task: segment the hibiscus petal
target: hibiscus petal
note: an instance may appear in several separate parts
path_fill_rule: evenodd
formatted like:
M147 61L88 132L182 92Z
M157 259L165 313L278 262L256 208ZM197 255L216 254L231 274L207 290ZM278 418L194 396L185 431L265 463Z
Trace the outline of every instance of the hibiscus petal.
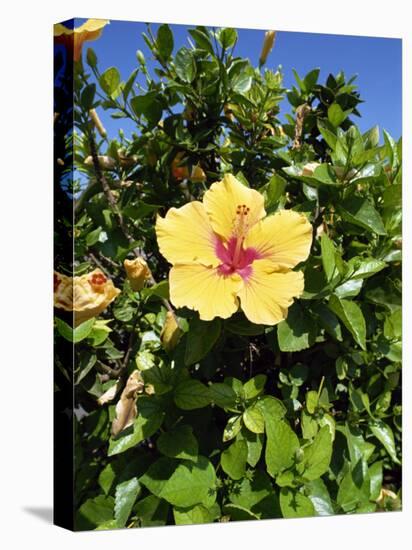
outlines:
M244 246L253 248L257 251L261 258L268 259L277 264L284 267L292 268L308 257L312 241L312 227L305 215L291 210L281 210L275 214L267 217L254 226L247 235Z
M193 262L193 264L180 264L176 265L171 269L169 277L170 291L170 295L171 301L176 308L185 307L195 310L199 312L200 319L205 320L211 320L216 317L227 318L231 316L238 308L239 303L236 294L240 289L243 283L239 275L224 276L219 274L217 269L204 266Z
M203 203L212 225L214 231L227 240L233 235L236 219L236 210L238 206L245 205L250 209L247 216L247 222L250 229L256 222L265 216L264 203L264 198L260 193L247 187L240 182L232 174L226 174L222 180L213 184L208 191L204 193Z
M257 324L274 325L286 318L288 308L293 304L293 298L300 296L303 292L304 284L303 272L285 271L274 271L276 268L272 262L267 260L256 260L252 265L252 272L238 294L241 301L241 307L248 319L252 322Z
M199 261L206 265L217 266L220 262L216 255L215 250L217 238L213 231L202 203L195 201L185 205L180 208L171 208L167 213L165 218L158 216L156 223L156 231L159 248L161 253L170 263Z

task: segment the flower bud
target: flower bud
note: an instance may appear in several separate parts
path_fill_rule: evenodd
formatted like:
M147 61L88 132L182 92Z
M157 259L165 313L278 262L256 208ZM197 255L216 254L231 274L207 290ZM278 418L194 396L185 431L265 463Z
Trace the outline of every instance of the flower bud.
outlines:
M111 170L115 168L116 164L115 160L113 158L106 155L99 155L98 158L99 165L102 170ZM84 164L88 166L94 166L93 160L92 156L88 156L84 161Z
M94 125L101 136L101 137L105 138L107 135L107 133L95 109L90 109L89 113Z
M191 176L190 178L192 182L199 183L203 183L206 179L206 175L204 171L199 164L195 166L193 166Z
M259 65L264 65L267 59L268 55L272 49L274 44L275 39L276 31L266 31L263 45L259 60Z
M146 63L144 55L142 51L141 50L137 50L136 55L137 59L141 65L145 65Z
M226 118L231 122L235 119L234 118L233 112L230 105L226 103L223 108L224 112Z
M151 277L151 272L146 262L143 258L139 257L133 260L124 260L124 266L131 288L135 291L140 291L144 287L145 281Z
M160 339L165 350L169 352L175 348L179 341L182 334L182 331L177 323L176 318L173 312L169 311L166 314L165 324L160 335Z

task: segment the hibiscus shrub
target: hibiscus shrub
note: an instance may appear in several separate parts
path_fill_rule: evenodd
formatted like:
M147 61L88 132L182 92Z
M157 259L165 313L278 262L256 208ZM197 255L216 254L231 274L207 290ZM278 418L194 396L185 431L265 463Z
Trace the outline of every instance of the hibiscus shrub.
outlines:
M355 123L361 99L353 80L340 73L319 84L319 68L299 77L293 90L283 89L281 72L264 68L269 44L258 68L236 54L237 32L232 29L192 28L188 47L175 48L172 30L163 24L154 33L149 25L144 40L157 68L149 70L143 52L137 51L137 68L123 81L117 67L101 67L91 47L74 66L74 130L60 146L61 201L74 194L74 279L70 279L58 247L67 245L71 219L59 219L55 279L56 342L75 341L73 371L58 345L57 395L73 382L75 390L75 473L76 529L98 529L369 512L400 509L401 465L401 144L384 131L382 140L377 126L362 134ZM135 131L108 136L98 116L105 110L114 118L132 121ZM67 181L64 164L74 146L75 180ZM280 104L288 122L280 123Z

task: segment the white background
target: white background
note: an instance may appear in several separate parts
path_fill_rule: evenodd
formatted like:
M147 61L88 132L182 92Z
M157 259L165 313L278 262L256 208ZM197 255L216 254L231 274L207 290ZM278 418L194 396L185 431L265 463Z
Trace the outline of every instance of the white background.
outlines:
M112 548L121 543L136 547L197 548L245 548L269 544L272 549L284 545L293 549L332 549L390 548L403 549L410 545L411 521L410 417L411 374L410 345L405 345L404 388L404 512L294 520L276 520L205 526L174 527L73 534L51 525L52 485L52 296L52 23L74 17L87 17L177 23L366 35L404 38L404 124L405 175L404 180L404 247L406 259L404 274L404 335L410 334L411 325L407 315L410 309L411 160L411 41L406 34L411 28L407 0L271 1L210 0L204 1L160 0L144 1L68 0L64 2L27 2L13 0L3 4L0 38L0 110L1 167L0 196L0 331L0 400L2 429L0 436L0 543L4 549L34 547L65 549Z

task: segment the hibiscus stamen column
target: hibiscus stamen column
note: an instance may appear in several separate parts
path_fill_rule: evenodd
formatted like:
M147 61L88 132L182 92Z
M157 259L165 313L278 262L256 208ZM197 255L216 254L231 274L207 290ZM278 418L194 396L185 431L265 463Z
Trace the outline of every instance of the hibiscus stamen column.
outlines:
M236 245L233 257L233 265L235 266L238 264L244 240L248 229L247 216L250 210L251 209L244 204L242 205L238 205L236 211L235 229L236 241Z

